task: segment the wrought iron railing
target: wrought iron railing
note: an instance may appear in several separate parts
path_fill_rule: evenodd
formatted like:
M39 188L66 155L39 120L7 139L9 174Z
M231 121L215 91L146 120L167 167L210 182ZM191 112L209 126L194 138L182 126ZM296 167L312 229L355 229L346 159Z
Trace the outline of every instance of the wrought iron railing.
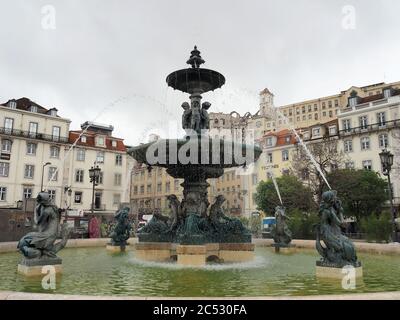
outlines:
M45 134L41 133L37 133L16 129L11 129L4 127L0 127L0 134L3 134L17 137L21 137L25 138L42 140L60 143L68 143L69 140L68 137L63 137L52 135Z
M356 134L361 134L374 131L377 131L400 127L400 119L390 121L386 121L382 123L376 123L363 126L361 126L339 130L339 136L344 136Z

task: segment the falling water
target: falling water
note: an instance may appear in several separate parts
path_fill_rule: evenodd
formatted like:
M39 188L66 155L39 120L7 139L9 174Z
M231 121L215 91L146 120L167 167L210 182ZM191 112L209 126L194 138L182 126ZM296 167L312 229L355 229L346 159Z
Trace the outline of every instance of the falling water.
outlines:
M280 201L281 205L283 205L283 203L280 192L277 182L275 178L275 177L271 171L269 172L275 188Z
M290 130L294 133L301 146L302 146L307 154L307 155L314 165L326 184L330 190L332 189L321 169L319 165L316 161L304 142L299 135L294 127L289 122L288 118L282 114L282 112L277 108L275 108L275 110L284 121L287 125L289 125Z

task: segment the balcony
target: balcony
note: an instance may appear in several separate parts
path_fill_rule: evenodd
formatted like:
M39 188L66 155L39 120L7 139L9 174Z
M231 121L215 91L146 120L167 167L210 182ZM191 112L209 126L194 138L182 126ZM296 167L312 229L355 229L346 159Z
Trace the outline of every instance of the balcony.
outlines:
M69 141L68 137L62 137L56 136L40 133L34 133L26 131L15 129L11 129L3 127L0 127L0 134L2 134L10 136L20 137L30 139L34 139L52 142L61 143L68 143Z
M400 119L395 119L397 120L387 121L383 124L379 123L376 123L365 126L361 126L353 128L347 129L343 129L339 131L339 137L343 137L351 135L362 134L374 132L382 130L386 130L394 128L399 128L400 126Z

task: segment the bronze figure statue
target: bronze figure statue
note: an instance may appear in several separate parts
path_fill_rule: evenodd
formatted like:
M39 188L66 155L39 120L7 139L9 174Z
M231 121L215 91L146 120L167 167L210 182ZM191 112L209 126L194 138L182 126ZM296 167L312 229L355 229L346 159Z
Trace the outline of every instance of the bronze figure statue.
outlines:
M61 239L58 243L56 241L59 235L60 213L58 208L52 204L49 193L45 192L40 192L36 199L37 204L34 213L34 220L37 230L27 234L22 238L20 240L17 247L24 256L26 260L46 260L57 259L61 262L56 253L65 247L70 232L65 223L61 230Z
M127 241L128 240L130 236L130 232L132 229L132 227L129 221L128 216L130 209L129 207L125 207L117 212L115 216L117 223L113 231L110 236L111 240L111 245L116 246L124 247L128 244Z
M287 225L286 221L291 219L285 214L285 211L284 207L278 206L275 209L275 213L276 223L273 227L271 231L272 236L276 245L278 245L284 247L288 246L292 240L292 234Z
M347 265L351 265L357 267L361 265L357 258L356 251L354 245L350 239L343 235L340 227L343 223L343 208L340 201L337 197L336 191L331 190L323 193L319 211L320 222L317 226L316 245L316 249L323 258L317 262L317 265L331 267L343 267Z

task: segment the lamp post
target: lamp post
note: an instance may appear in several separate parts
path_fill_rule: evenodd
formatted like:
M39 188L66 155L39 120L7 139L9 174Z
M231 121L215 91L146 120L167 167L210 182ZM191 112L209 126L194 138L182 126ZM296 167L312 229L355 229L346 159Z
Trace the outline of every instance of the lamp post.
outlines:
M92 196L91 213L93 216L94 212L94 204L95 188L98 184L101 170L97 164L95 167L93 165L90 170L89 168L89 172L90 182L91 182L93 186L92 191Z
M47 165L51 165L51 163L50 162L46 162L42 167L42 171L41 182L41 192L45 191L43 189L44 171L44 170Z
M379 154L382 165L383 173L388 179L388 184L389 196L391 211L393 233L392 234L392 238L393 242L397 242L395 214L393 202L392 190L390 177L390 173L393 162L394 155L391 153L386 149L385 149L380 153Z

